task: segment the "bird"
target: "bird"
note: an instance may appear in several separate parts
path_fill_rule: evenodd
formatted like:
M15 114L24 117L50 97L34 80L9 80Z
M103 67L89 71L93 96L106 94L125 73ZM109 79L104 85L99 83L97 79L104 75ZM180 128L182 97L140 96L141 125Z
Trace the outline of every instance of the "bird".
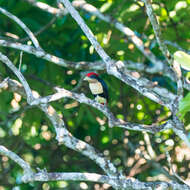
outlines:
M91 92L95 98L95 100L99 103L103 105L106 105L108 102L109 97L108 96L108 88L106 84L103 79L100 78L98 74L94 72L90 72L89 74L88 72L83 80L87 81L89 83L89 87Z

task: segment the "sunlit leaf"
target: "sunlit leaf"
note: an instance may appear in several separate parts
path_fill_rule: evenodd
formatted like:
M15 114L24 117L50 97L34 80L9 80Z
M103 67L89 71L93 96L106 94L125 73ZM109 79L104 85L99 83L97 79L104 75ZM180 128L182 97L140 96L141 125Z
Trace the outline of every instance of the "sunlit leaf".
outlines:
M182 51L176 51L174 54L174 60L180 64L183 69L190 71L190 55Z
M186 113L190 111L190 93L189 93L180 101L179 106L179 113L178 113L181 119L183 119Z
M103 136L102 141L103 144L105 144L109 142L109 137L107 136Z

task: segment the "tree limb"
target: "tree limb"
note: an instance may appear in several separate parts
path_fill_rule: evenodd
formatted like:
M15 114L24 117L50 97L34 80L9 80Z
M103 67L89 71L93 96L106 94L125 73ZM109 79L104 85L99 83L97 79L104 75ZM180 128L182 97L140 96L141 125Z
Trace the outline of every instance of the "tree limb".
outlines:
M178 104L181 99L182 99L183 95L183 84L181 80L181 71L179 63L173 61L173 57L170 53L163 39L162 39L160 27L158 23L157 19L154 13L152 5L150 1L151 0L142 0L145 4L146 8L146 12L149 18L153 28L154 32L156 36L157 41L159 45L160 49L165 57L170 66L173 67L173 70L176 75L176 78L178 90Z
M181 185L177 183L173 182L168 183L166 182L141 182L137 180L132 179L134 180L118 177L112 177L98 174L94 173L88 173L66 172L59 172L49 173L45 170L41 170L40 169L38 173L33 172L30 167L28 163L27 163L15 153L9 150L5 147L1 145L0 146L0 154L8 157L15 162L21 167L23 168L24 172L23 176L22 177L22 181L25 183L37 181L60 181L64 180L81 181L89 181L94 182L105 183L109 184L114 187L115 185L115 189L120 189L125 190L123 189L140 190L159 190L160 188L165 189L163 188L180 189L189 190L190 188L186 185Z
M13 64L7 57L0 52L0 61L1 61L11 69L13 73L17 76L23 85L24 88L27 95L27 100L29 104L34 100L34 98L32 94L32 92L26 80L22 74Z
M18 164L24 171L24 175L27 177L31 177L33 174L33 172L29 164L26 162L16 154L13 152L9 150L5 147L1 145L0 146L0 154L3 155L4 155L8 157Z

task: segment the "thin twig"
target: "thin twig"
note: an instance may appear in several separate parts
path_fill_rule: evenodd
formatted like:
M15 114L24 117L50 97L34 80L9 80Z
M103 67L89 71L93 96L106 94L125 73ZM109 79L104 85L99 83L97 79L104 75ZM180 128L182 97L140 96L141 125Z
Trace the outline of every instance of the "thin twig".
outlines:
M8 17L18 24L28 35L32 41L35 47L41 49L41 48L38 41L34 35L26 25L17 17L6 10L0 7L0 12Z
M21 67L23 54L23 51L21 51L20 54L19 67L19 71L21 71Z
M39 35L48 29L56 20L56 16L55 16L48 22L50 23L48 23L40 29L40 30L33 33L35 35L33 36L38 36ZM30 39L28 36L27 37L20 39L17 41L24 42Z
M149 18L153 28L154 32L156 36L157 41L159 45L160 49L165 57L167 61L172 68L176 76L177 88L178 100L178 104L181 99L182 99L183 95L183 84L181 78L182 74L181 73L181 69L179 63L173 61L173 57L170 53L167 47L162 38L160 27L157 20L156 15L154 13L152 5L150 0L140 0L143 1L145 4L146 8L146 12Z
M34 98L32 94L32 92L26 80L22 74L13 64L7 57L8 56L3 55L0 51L0 61L1 61L11 69L13 73L17 76L23 85L24 88L27 95L27 100L29 104L34 100Z
M188 183L179 176L174 170L171 162L171 159L170 155L168 151L166 151L166 155L169 166L173 174L177 179L190 187Z
M0 154L3 155L4 155L12 159L13 160L22 167L24 171L28 174L33 174L33 173L29 164L26 162L16 154L13 152L9 150L5 147L1 145L0 146Z
M9 77L5 78L0 84L0 89L3 88L4 88L8 85L7 84Z

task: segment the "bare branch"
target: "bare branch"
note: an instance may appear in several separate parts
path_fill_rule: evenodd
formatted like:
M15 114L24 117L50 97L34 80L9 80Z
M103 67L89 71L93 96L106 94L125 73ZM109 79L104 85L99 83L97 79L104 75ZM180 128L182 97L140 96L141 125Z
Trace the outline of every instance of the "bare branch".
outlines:
M7 86L7 82L9 78L8 77L4 79L0 84L0 89L3 88L5 88Z
M67 147L79 152L97 163L107 174L111 176L113 175L117 176L120 174L118 174L116 169L113 164L99 153L91 146L85 142L82 141L72 136L72 135L64 126L64 122L59 115L58 115L53 107L49 105L45 104L41 104L37 106L45 113L52 123L56 133L56 138L59 143L59 144L63 144ZM19 83L13 80L9 79L8 82L8 87L11 91L15 91L15 89L17 93L21 93L23 97L27 97L27 94L23 94L23 86Z
M152 5L150 1L151 0L141 0L145 3L146 9L146 11L152 25L154 32L156 36L157 41L159 45L160 49L165 57L170 66L173 67L174 73L176 74L176 78L178 89L178 100L179 102L181 98L182 100L183 94L183 84L181 80L181 71L179 63L173 61L173 57L170 53L167 47L162 38L161 33L160 27L158 23L157 19L154 13Z
M39 35L48 29L56 20L56 16L54 16L48 23L41 28L39 28L41 29L33 33L36 37L37 36ZM27 37L19 39L18 41L23 42L24 42L30 39L28 36Z
M31 104L32 105L46 104L50 102L58 100L65 97L73 99L81 103L84 103L90 105L95 108L102 112L108 118L109 122L109 126L111 127L115 126L127 129L139 131L146 131L152 133L167 129L172 128L172 123L170 120L164 124L159 126L155 124L151 125L147 125L135 124L121 120L115 118L110 110L105 106L96 102L97 101L92 100L88 98L83 94L78 94L67 90L63 88L57 90L60 92L51 95L34 100Z
M112 59L110 58L97 41L92 32L89 28L85 23L82 18L69 1L70 0L60 0L60 2L62 2L75 20L83 31L100 56L106 64L106 66L108 74L110 74L118 78L127 84L131 86L137 90L145 96L158 103L162 105L166 105L165 104L156 93L152 92L150 89L144 88L143 87L137 80L133 78L129 75L123 72L124 66L124 64L123 63L119 61L120 62L113 63Z
M20 55L19 67L19 71L21 71L21 67L23 54L23 50L22 52L21 50Z
M145 48L142 40L135 34L133 30L132 30L128 27L124 26L121 22L112 19L111 16L102 14L98 9L90 4L89 4L84 0L76 0L72 2L72 5L76 8L81 8L81 9L86 11L91 14L96 16L100 19L110 24L111 24L121 32L126 35L129 39L129 40L133 42L138 49L142 52L145 57L151 61L154 65L151 69L152 72L158 72L162 70L163 68L163 63L155 57L155 56L150 50L146 50L146 48Z
M27 95L27 100L30 105L30 102L32 102L34 98L32 94L32 92L27 82L22 74L13 64L7 57L0 52L0 61L1 61L9 67L12 71L19 79L23 85L24 88Z
M94 173L90 173L84 172L86 173L68 172L61 172L49 173L45 171L41 170L40 172L36 173L30 178L28 176L28 180L26 177L25 181L29 182L38 181L44 181L42 182L49 181L60 181L64 180L69 181L67 180L74 181L88 181L93 182L106 183L112 185L113 185L113 181L115 183L119 181L118 178L112 178L107 176Z
M13 152L9 150L5 147L1 145L0 146L0 154L8 157L18 164L19 166L23 168L24 172L24 175L28 176L26 177L31 177L33 174L33 172L29 164L26 162L16 154Z
M0 145L0 154L1 154L8 157L22 167L24 171L24 175L22 176L22 180L24 183L36 181L59 181L63 180L82 181L89 181L94 182L105 183L109 184L117 189L119 189L126 190L130 188L132 190L142 190L146 188L148 190L158 190L162 187L165 187L174 189L179 188L179 189L190 190L189 186L185 185L181 185L174 182L166 183L168 182L141 182L137 180L132 179L134 180L118 177L114 177L102 175L94 173L85 173L69 172L49 173L45 170L41 170L37 173L34 173L28 163L27 163L21 158L18 155L4 147L4 146ZM155 187L156 184L156 189Z
M37 49L31 46L26 45L19 43L10 42L5 40L0 40L0 46L7 47L9 47L20 50L27 53L35 55L35 56L46 60L60 66L73 68L78 69L88 69L101 70L105 69L105 63L101 62L103 61L91 62L86 62L80 61L82 62L76 62L68 61L53 55L49 54L44 51L40 49Z
M68 173L70 172L64 173L48 173L44 170L40 170L40 172L36 173L33 172L29 164L23 160L23 159L13 152L9 150L5 147L1 145L0 146L0 154L8 157L19 165L24 171L24 173L22 179L24 183L35 181L57 181L64 180L83 181L91 181L95 182L108 183L111 185L113 185L113 181L118 181L118 178L111 178L107 176L97 174L93 173Z
M63 14L64 16L64 13L60 10L56 8L52 7L47 4L42 2L38 2L35 0L23 0L26 1L34 6L39 8L44 11L49 12L47 13L58 15L56 16L61 16Z
M52 106L49 106L45 104L42 104L38 106L46 113L48 117L51 121L55 129L57 135L57 139L60 144L62 144L62 143L66 146L83 154L91 159L97 163L108 175L110 179L112 179L118 175L115 168L110 162L110 161L101 156L101 154L98 154L96 150L85 142L79 140L72 136L72 134L67 131L64 127L64 125L63 121L56 112ZM126 188L130 188L135 190L138 189L142 189L144 188L152 190L156 188L155 187L154 183L144 183L137 180L132 181L128 179L127 181L122 176L116 179L120 180L118 181L122 180L122 183L116 183L122 185L123 185L122 190ZM23 97L26 97L26 95L21 84L14 80L9 79L8 82L8 86L9 90L19 93L21 93ZM163 182L157 183L156 181L156 186L160 188L161 187L170 187L174 189L177 187L182 188L185 190L189 190L190 188L184 185L180 185L174 182L169 183ZM33 178L24 176L23 180L27 181L28 180L32 180ZM113 181L113 187L118 187L115 183L115 181ZM166 123L166 127L168 124L168 126L172 125L169 120L167 125ZM39 174L36 175L39 176Z
M26 25L18 18L17 17L6 10L0 7L0 12L8 17L18 24L28 35L32 41L35 47L41 49L39 44L38 41L34 35Z
M46 60L60 66L78 69L82 69L91 70L89 69L96 70L104 70L106 69L106 65L105 62L101 61L89 62L82 61L78 62L74 62L62 59L62 58L52 55L42 50L37 49L31 46L26 45L24 44L12 42L4 40L0 40L0 46L13 48L16 49L20 50L27 53L35 55L35 56ZM128 69L133 69L141 71L145 70L146 72L151 73L155 73L151 70L153 69L148 68L142 63L135 63L131 61L124 61L124 67ZM162 71L165 75L173 79L174 79L173 75L167 67L164 67ZM190 85L186 82L184 82L184 84L186 89L190 89ZM117 62L116 60L112 60L112 62Z
M175 42L170 42L172 41L165 40L164 43L168 45L172 46L178 49L178 50L186 52L188 54L190 54L190 51L187 50L183 48Z
M169 108L171 108L170 104L173 98L174 98L170 92L171 97L168 96L162 97L162 95L167 94L163 91L160 91L160 87L157 90L155 86L155 91L151 88L155 85L150 85L151 83L150 81L139 79L132 76L131 76L129 72L124 72L125 68L125 66L123 62L119 61L114 63L117 66L112 66L112 70L113 68L114 70L112 74L127 84L131 86L145 96L156 102ZM14 43L8 42L4 40L0 40L0 45L14 48L19 49L28 53L30 53L47 60L59 65L67 67L82 68L100 69L105 68L105 66L101 61L93 62L95 63L81 62L73 63L57 57L46 53L42 50L38 50L30 46L24 45L18 43ZM118 71L118 67L122 67L124 69L119 71ZM167 97L171 98L169 102ZM114 59L109 62L114 62Z
M178 180L187 185L190 187L187 183L187 182L182 179L174 170L171 162L171 158L169 153L170 152L166 151L167 160L169 164L171 170L174 175Z
M4 40L0 40L0 46L13 48L16 49L20 50L27 53L35 55L35 56L46 60L60 66L78 69L82 69L91 70L89 69L96 70L104 70L106 69L106 65L105 62L101 61L89 62L82 61L78 62L74 62L62 59L62 58L52 55L42 50L37 49L31 46L26 45L24 44L12 42ZM153 69L148 68L142 63L135 63L131 61L122 62L124 63L125 68L130 69L134 69L139 71L143 71L144 70L149 73L153 73L155 72L151 70ZM164 67L162 73L172 79L174 79L173 75L172 74L169 69L170 68ZM184 81L184 87L189 90L190 90L190 85L188 82ZM116 60L112 60L112 62L117 62Z
M162 39L161 32L158 22L153 10L150 0L141 0L145 3L146 9L147 14L151 22L154 32L156 36L157 41L159 45L160 49L165 57L169 64L172 65L172 58L169 51L167 47L164 43Z
M83 31L93 46L96 50L99 55L103 60L106 64L107 70L111 70L111 68L110 68L113 63L112 63L111 59L100 45L98 42L90 29L85 23L82 18L72 5L68 0L60 0L60 2L62 2L67 9Z
M76 0L72 2L72 5L76 8L80 8L85 11L91 14L96 16L100 19L108 23L111 23L116 28L128 37L136 46L146 57L148 59L153 63L154 63L154 66L150 68L149 67L150 72L159 72L163 70L164 65L161 61L157 59L153 53L149 50L147 51L145 47L144 46L143 42L130 28L125 26L120 22L116 20L113 20L109 15L105 15L100 12L97 8L90 4L89 4L84 0ZM54 11L49 11L48 9L44 9L43 6L38 5L42 2L39 3L34 0L24 0L39 8L45 11L55 15L60 16L67 14L67 10L65 9L57 9L48 5L44 3L43 2L44 7L49 7L56 11L52 12ZM59 13L62 12L62 14Z

